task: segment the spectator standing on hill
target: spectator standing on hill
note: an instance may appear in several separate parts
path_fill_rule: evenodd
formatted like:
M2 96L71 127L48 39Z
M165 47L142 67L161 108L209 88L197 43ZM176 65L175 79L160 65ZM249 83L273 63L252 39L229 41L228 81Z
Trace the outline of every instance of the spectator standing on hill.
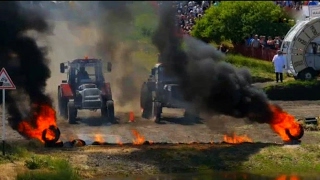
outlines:
M283 55L282 51L278 50L276 56L275 54L272 61L275 69L276 79L277 84L279 81L279 79L282 84L283 80L283 70L285 67L285 59Z
M252 49L252 57L256 57L257 55L257 51L261 46L259 38L258 40L258 35L255 35L253 40L252 40L250 45Z

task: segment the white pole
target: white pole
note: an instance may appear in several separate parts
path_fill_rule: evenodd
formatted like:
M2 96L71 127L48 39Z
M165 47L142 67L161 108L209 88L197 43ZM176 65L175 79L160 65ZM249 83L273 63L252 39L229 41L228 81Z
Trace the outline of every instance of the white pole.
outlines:
M6 120L5 116L6 112L5 114L5 89L3 89L2 92L2 102L3 106L2 117L2 122L3 128L2 132L3 130L2 137L2 152L4 156L5 154L5 134L6 136L5 129L5 118Z

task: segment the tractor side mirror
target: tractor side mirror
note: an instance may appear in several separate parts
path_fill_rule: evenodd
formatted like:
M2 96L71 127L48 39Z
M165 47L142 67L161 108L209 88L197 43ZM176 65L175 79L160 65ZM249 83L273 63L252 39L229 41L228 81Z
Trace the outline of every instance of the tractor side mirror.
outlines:
M64 63L60 63L60 71L61 73L65 73L65 64Z
M110 72L112 71L112 63L111 62L107 62L107 71Z

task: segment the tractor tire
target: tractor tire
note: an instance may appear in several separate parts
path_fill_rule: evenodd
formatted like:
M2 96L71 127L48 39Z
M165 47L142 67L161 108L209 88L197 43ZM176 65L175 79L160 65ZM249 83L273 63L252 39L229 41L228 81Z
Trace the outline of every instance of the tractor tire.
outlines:
M117 122L115 121L115 117L114 102L111 100L110 100L106 102L107 113L107 117L109 122L113 123Z
M153 102L153 108L152 117L152 121L153 119L155 123L160 123L161 121L162 106L160 102Z
M140 106L143 110L145 107L146 102L147 104L148 98L148 88L146 83L143 83L142 88L141 86L140 97Z
M146 83L145 86L144 90L147 89L147 91L143 92L145 93L140 93L143 94L141 97L142 116L142 118L149 119L153 118L152 117L153 107L152 92L148 90L147 86L146 87Z
M76 120L77 113L77 109L75 107L74 102L68 102L68 120L69 124L75 124Z
M60 86L58 89L58 111L60 116L67 119L68 117L68 99L63 97L62 96L61 92L60 91Z
M298 73L298 79L306 81L309 81L315 79L317 75L316 71L312 68L307 68Z
M116 123L115 118L114 106L114 102L111 100L107 100L109 101L106 101L101 109L101 113L102 119L107 121L108 122L112 123Z

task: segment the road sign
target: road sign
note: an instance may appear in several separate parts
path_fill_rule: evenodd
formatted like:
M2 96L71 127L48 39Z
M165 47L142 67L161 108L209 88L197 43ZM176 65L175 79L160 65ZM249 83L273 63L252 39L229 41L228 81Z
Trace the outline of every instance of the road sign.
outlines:
M0 72L0 89L16 89L16 87L10 77L5 69L6 68L2 68Z
M2 124L3 128L2 137L2 152L4 156L5 154L5 134L6 136L5 129L5 118L6 120L5 113L5 90L8 89L16 89L16 87L5 69L6 68L2 68L0 72L0 89L2 89L2 108L3 106L2 115Z

